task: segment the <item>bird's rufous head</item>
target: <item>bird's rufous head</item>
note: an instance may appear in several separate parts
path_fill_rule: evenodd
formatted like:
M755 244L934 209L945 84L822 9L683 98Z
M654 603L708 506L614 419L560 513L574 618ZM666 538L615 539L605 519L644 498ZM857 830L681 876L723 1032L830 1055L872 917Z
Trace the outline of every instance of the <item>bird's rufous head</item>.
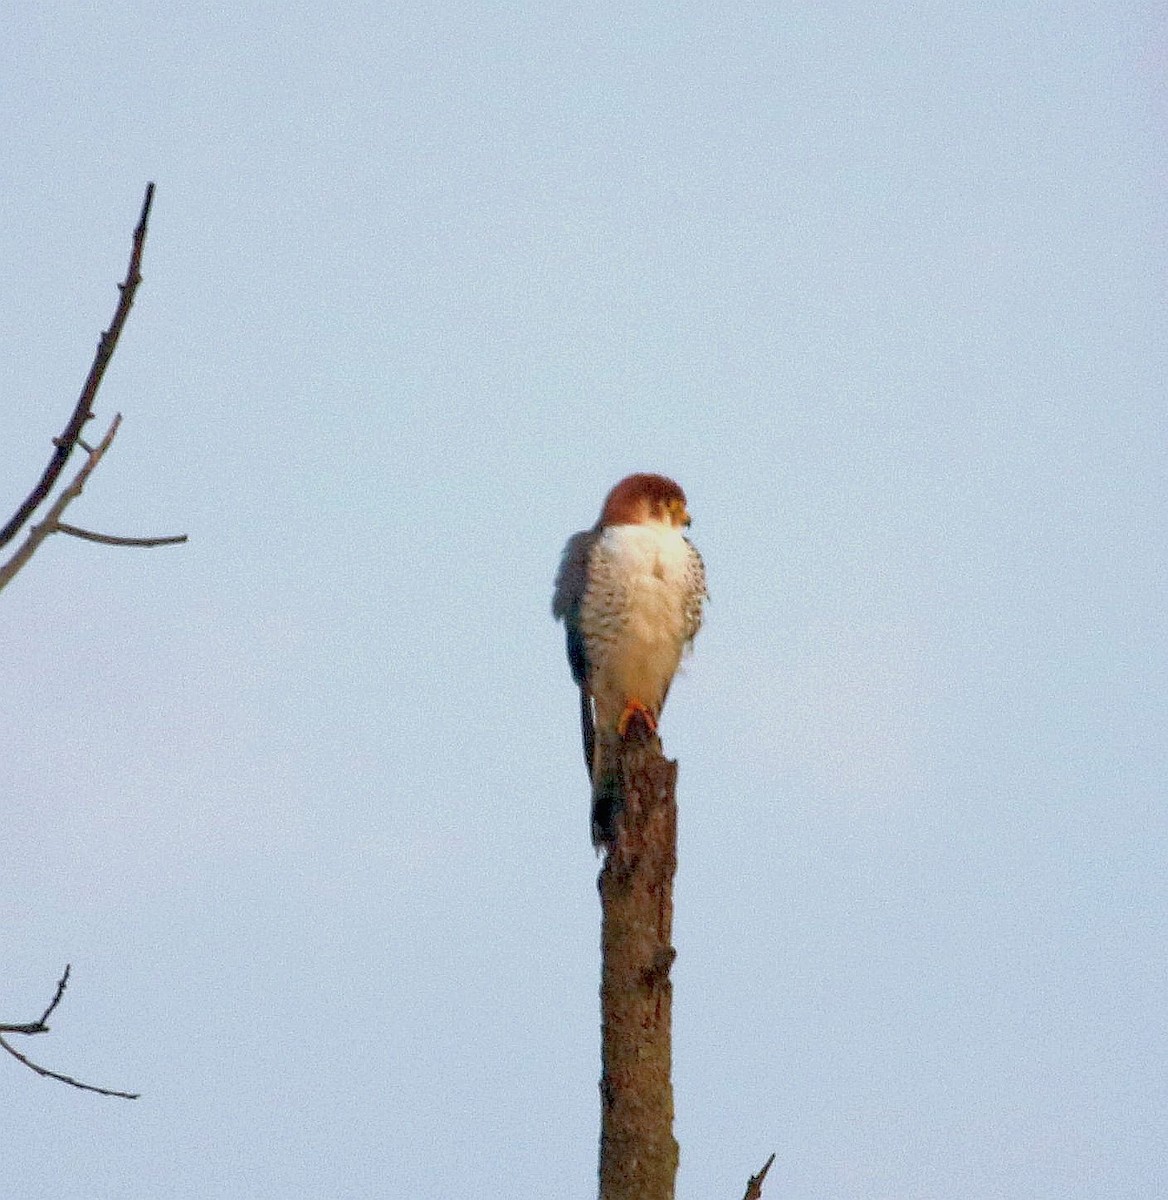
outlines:
M599 527L634 524L660 524L672 527L688 527L691 523L684 492L676 482L662 475L649 473L637 473L624 478L613 487L605 500L599 523Z

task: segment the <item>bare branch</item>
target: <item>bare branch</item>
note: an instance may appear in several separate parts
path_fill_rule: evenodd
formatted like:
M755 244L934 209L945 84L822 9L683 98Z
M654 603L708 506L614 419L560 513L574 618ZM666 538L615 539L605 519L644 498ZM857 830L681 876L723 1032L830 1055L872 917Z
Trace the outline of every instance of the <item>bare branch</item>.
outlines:
M32 556L44 540L52 533L57 531L59 518L69 504L80 495L88 478L111 444L121 421L121 415L116 414L107 433L98 446L89 451L86 461L69 486L62 491L53 504L44 520L31 528L25 541L9 560L0 567L0 591L4 588Z
M0 1034L7 1033L30 1035L48 1032L48 1026L39 1021L24 1023L0 1023Z
M85 1083L74 1078L41 1066L15 1049L4 1037L0 1035L0 1047L38 1075L59 1081L81 1090L107 1096L129 1099L138 1099L140 1094L116 1090ZM70 965L67 964L52 999L38 1021L21 1024L0 1024L0 1033L31 1035L49 1032L48 1020L59 1004L64 994L70 974Z
M64 532L88 540L116 545L151 546L181 543L187 540L187 535L147 539L116 538L94 533L61 523L60 517L71 502L81 494L88 479L113 441L121 422L121 414L116 414L106 434L98 445L89 451L85 463L67 488L60 493L43 521L31 527L25 541L6 563L0 566L0 591L5 587L34 554L44 540L54 532Z
M54 996L40 1018L40 1025L47 1031L48 1027L47 1023L49 1018L55 1010L63 997L68 981L71 970L71 964L67 963L61 978L58 982Z
M49 1032L48 1019L62 999L70 975L71 965L67 963L62 976L58 983L54 996L38 1021L21 1024L0 1024L0 1033L16 1033L30 1035Z
M81 436L84 425L93 418L93 401L115 349L141 280L140 268L155 184L148 183L137 227L134 232L130 260L125 280L119 286L119 301L109 328L101 334L92 364L76 406L62 434L53 439L54 453L36 486L0 532L0 547L6 546L25 525L54 489L74 448L80 446L87 459L68 486L60 492L43 521L30 527L24 542L0 568L0 591L9 583L51 533L64 532L85 539L117 545L152 546L186 541L185 536L158 538L115 538L64 524L60 518L69 504L81 494L89 477L111 445L122 419L117 413L103 439L93 448ZM137 1100L138 1094L95 1086L42 1066L15 1049L2 1035L0 1047L37 1074L91 1093ZM49 1032L48 1020L62 1000L71 971L68 963L51 1000L38 1021L23 1023L0 1023L0 1034L31 1036Z
M138 224L134 232L130 260L125 280L119 285L120 297L111 325L101 334L90 370L75 408L62 434L53 440L54 452L40 480L6 525L0 531L0 548L11 541L49 494L60 476L86 422L92 418L92 404L131 308L137 288L141 281L140 268L155 185L151 182L147 186Z
M762 1192L762 1185L775 1159L775 1154L772 1153L758 1174L750 1177L743 1200L761 1200Z
M62 523L60 518L65 509L79 494L116 433L121 417L117 414L105 437L97 447L91 447L81 436L83 425L93 417L92 403L114 351L141 281L140 267L154 190L154 183L148 183L138 224L134 232L131 255L125 281L119 285L120 299L110 326L100 337L96 353L80 397L65 431L53 440L54 454L39 482L0 534L0 548L8 543L51 492L74 448L79 447L88 455L87 460L70 485L57 498L43 521L31 527L24 543L0 569L0 591L18 573L50 534L60 531L82 539L109 545L143 547L178 544L187 541L186 535L140 538L106 535Z
M0 1047L37 1074L43 1077L53 1079L81 1090L101 1095L134 1100L140 1098L140 1093L131 1093L85 1083L69 1076L43 1067L19 1052L2 1037L0 1037Z
M107 545L137 547L149 547L185 543L188 539L188 535L177 535L157 537L127 537L101 534L63 523L58 521L56 531L74 536L81 539Z

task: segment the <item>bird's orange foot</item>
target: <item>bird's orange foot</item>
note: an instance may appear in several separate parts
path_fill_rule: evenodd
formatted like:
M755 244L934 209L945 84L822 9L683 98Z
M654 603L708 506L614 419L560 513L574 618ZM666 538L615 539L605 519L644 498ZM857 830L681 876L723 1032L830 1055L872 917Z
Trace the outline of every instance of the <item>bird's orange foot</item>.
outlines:
M640 701L636 699L629 699L622 713L617 725L617 733L623 740L626 736L628 729L634 718L639 718L649 732L654 735L657 731L657 720L652 711Z

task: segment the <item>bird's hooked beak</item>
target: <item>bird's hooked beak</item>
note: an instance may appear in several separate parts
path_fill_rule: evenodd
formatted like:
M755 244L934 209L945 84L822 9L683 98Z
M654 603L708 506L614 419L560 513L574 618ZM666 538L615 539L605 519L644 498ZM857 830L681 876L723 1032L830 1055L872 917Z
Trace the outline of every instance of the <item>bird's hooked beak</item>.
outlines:
M674 499L670 501L669 506L670 517L674 525L689 528L692 522L690 515L683 501Z

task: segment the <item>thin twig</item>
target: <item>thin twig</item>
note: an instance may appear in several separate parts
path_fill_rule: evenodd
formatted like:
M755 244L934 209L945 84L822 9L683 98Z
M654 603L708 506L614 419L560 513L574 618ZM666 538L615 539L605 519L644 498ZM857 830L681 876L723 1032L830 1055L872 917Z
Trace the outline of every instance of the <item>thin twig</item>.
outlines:
M34 1022L19 1024L0 1024L0 1033L14 1033L26 1035L32 1035L49 1032L48 1019L60 1002L65 992L71 969L71 965L67 963L62 976L58 982L55 994L39 1019Z
M60 517L71 502L80 495L90 475L110 446L121 423L121 414L116 414L106 434L97 446L88 451L86 461L73 480L57 497L43 521L31 527L25 541L6 563L0 566L0 591L4 588L28 561L47 537L56 532L65 532L84 539L116 545L151 546L181 543L187 540L187 535L155 538L116 538L87 531L61 523Z
M58 982L54 996L40 1018L40 1024L46 1031L48 1019L57 1007L63 997L71 971L71 964L67 963L65 967L61 978Z
M773 1152L758 1174L750 1177L745 1194L744 1200L761 1200L762 1192L762 1185L775 1159Z
M114 546L151 547L184 543L188 540L188 535L178 535L158 537L128 537L100 534L58 521L56 531L74 536L84 540Z
M88 478L111 444L121 421L121 414L116 414L106 434L98 446L89 452L86 461L69 486L61 492L51 507L45 519L30 529L25 541L6 563L0 566L0 591L4 588L32 556L45 538L58 529L59 518L69 504L80 495Z
M11 541L53 489L67 462L86 422L92 418L92 404L131 308L137 288L141 281L140 268L155 185L150 181L147 185L139 220L133 236L131 256L125 280L119 286L120 298L110 327L101 334L90 370L74 410L62 434L53 440L53 454L39 482L0 532L0 548Z
M40 1076L56 1080L81 1090L102 1095L133 1100L140 1098L140 1093L131 1093L88 1084L61 1073L53 1071L38 1064L19 1052L2 1037L0 1037L0 1047Z
M0 1035L0 1047L38 1075L62 1082L78 1089L102 1095L128 1099L138 1099L140 1094L110 1089L82 1082L74 1078L41 1066L15 1049L4 1037ZM38 1021L21 1024L0 1024L0 1033L14 1033L32 1036L50 1031L47 1021L62 1000L70 974L70 965L66 964L62 977L58 982L55 994Z

